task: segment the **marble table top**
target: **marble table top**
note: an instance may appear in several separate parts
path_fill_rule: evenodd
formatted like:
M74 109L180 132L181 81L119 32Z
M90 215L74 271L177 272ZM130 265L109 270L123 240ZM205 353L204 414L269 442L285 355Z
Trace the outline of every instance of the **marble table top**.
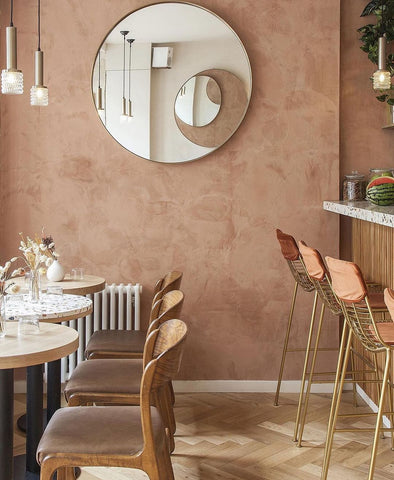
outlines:
M328 211L374 223L394 228L394 206L380 206L374 205L367 201L323 201L323 208Z
M8 295L6 303L6 318L9 320L14 320L22 316L38 314L40 317L40 321L56 323L77 318L83 317L92 312L92 300L83 296L68 294L59 295L57 294L42 294L39 302L35 303L30 302L27 295Z

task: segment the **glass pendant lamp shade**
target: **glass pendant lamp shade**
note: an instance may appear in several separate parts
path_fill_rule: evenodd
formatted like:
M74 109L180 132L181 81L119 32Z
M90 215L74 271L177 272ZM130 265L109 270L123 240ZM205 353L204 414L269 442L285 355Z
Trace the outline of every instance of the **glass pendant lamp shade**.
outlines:
M379 38L379 50L378 65L378 69L373 75L373 86L374 90L389 90L391 87L391 75L386 66L386 37L385 35Z
M35 85L31 87L30 94L30 104L33 106L47 106L49 101L48 94L48 88L43 85L43 70L44 58L43 53L40 48L40 0L38 0L38 47L34 54L35 64Z
M6 67L8 68L2 70L1 79L1 90L3 94L14 95L23 94L23 72L17 69L17 30L12 23L12 12L13 8L11 3L11 25L6 28Z

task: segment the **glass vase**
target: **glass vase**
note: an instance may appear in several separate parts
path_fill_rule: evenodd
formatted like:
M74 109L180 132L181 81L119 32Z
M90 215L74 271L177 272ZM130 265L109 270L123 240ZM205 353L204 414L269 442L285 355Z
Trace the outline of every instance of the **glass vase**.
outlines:
M0 338L4 337L6 334L6 324L5 305L5 296L2 294L0 294Z
M40 284L40 274L39 270L31 270L30 273L29 295L29 299L32 303L36 303L39 302L40 298L41 285Z

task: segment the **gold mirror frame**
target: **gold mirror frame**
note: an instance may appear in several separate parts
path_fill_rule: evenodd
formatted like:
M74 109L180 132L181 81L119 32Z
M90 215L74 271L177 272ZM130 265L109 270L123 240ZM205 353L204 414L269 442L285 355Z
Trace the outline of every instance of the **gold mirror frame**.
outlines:
M251 96L252 78L250 63L245 49L237 34L225 21L212 12L198 5L184 2L165 2L152 4L139 8L124 16L108 33L99 47L93 67L91 80L93 101L104 127L117 142L130 152L145 159L163 163L183 163L204 157L223 145L235 133L245 116ZM221 108L217 116L210 124L203 127L184 126L174 115L175 99L180 89L190 77L204 74L213 77L218 84L222 94ZM119 59L123 57L123 39L120 34L120 30L129 30L135 41L132 45L132 68L128 70L129 46L126 42L125 84L126 97L128 93L128 79L130 78L131 95L133 114L126 126L118 127L122 102L121 94L116 98L118 88L111 86L111 77L115 78L118 86L124 72ZM172 68L152 68L150 55L153 47L164 46L173 48ZM103 95L103 110L98 110L98 61L100 51L100 85ZM169 41L159 41L157 19L168 27L162 36ZM173 35L180 16L182 20L178 39ZM138 138L143 148L138 148L131 142ZM152 33L142 29L144 25L152 25ZM204 38L197 38L198 30L206 32ZM187 35L196 35L195 39L187 39ZM109 43L117 35L116 43ZM149 91L143 86L149 84ZM145 68L140 68L140 61Z

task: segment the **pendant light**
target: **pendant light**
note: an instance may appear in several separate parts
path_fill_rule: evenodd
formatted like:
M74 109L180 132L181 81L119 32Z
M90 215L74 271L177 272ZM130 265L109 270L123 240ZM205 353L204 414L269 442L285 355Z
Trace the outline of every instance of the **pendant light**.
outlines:
M385 33L379 40L378 61L378 69L373 75L373 86L374 90L389 90L391 87L391 73L387 70L386 61L386 44L387 42Z
M98 58L98 81L97 100L97 110L102 111L104 110L103 104L103 100L101 84L101 49L99 49Z
M30 92L30 104L33 106L48 106L48 88L43 85L43 52L40 47L41 34L40 15L40 0L38 0L38 41L38 45L37 49L34 54L35 66L35 85L32 86Z
M128 119L130 122L133 117L132 112L131 90L131 57L132 43L136 40L134 39L126 39L129 44L129 82L128 87L129 85L128 98Z
M123 71L122 90L123 94L122 101L122 112L120 117L121 121L123 121L127 119L126 103L125 92L125 57L126 53L125 48L126 38L125 38L129 31L120 31L121 35L123 35Z
M1 89L3 94L23 94L23 72L17 69L17 29L13 25L13 0L11 0L10 9L10 26L6 28L6 69L2 69L1 80Z

